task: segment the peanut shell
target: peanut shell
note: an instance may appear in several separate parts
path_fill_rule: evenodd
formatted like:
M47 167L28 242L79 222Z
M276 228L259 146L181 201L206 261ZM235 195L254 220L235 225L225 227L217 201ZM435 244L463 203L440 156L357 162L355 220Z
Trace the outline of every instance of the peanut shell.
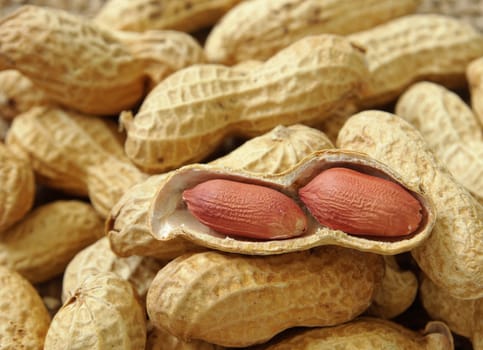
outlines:
M455 333L471 339L475 350L482 349L483 331L483 327L481 324L483 312L483 298L470 300L464 300L453 297L451 294L435 285L430 279L423 275L419 294L423 307L432 319L439 320L445 322L451 330Z
M412 249L411 253L420 267L437 286L447 289L452 296L463 299L474 299L483 297L483 219L483 208L469 192L453 178L445 167L435 156L419 132L410 124L402 118L387 112L370 110L353 115L346 123L340 132L337 142L339 148L362 152L386 164L399 173L404 180L430 197L435 209L437 218L433 229L427 240Z
M159 271L148 291L147 308L149 316L155 327L161 328L185 340L197 339L224 346L242 347L265 342L281 331L296 326L327 326L349 321L367 309L383 273L384 267L382 258L378 255L359 252L354 250L331 246L295 253L261 257L250 257L211 251L183 255L170 262Z
M427 82L420 82L412 86L403 94L399 98L395 110L396 114L407 120L419 130L428 144L439 159L455 178L459 182L471 192L479 201L483 204L483 136L478 121L469 106L455 93L438 84Z
M411 250L422 243L430 235L435 219L435 214L430 201L414 188L408 187L397 174L388 167L361 153L333 149L312 153L292 168L278 175L257 175L211 165L195 164L182 167L172 172L155 191L148 216L153 237L168 245L170 240L185 239L202 246L223 251L257 255L277 254L308 249L318 246L332 244L387 255L391 255ZM331 229L319 223L307 213L308 228L301 236L283 240L263 240L241 239L227 236L209 228L196 219L187 209L182 199L182 194L184 190L211 179L223 179L266 186L283 193L298 202L298 190L323 171L334 167L346 167L370 175L381 177L399 184L418 200L422 208L422 220L417 230L408 236L396 237L372 237L367 235L357 236L338 230Z
M447 326L441 322L429 322L423 332L417 332L406 328L394 322L370 317L361 317L348 323L331 327L309 329L299 331L274 344L263 347L259 350L287 350L291 349L306 350L312 349L323 350L362 350L385 349L418 350L454 350L453 338Z
M15 270L33 283L42 282L61 274L71 259L81 250L98 239L103 234L103 224L101 219L89 204L75 200L59 200L38 207L29 213L19 222L4 232L3 236L0 240L0 265L7 266Z
M283 50L262 65L248 73L242 70L218 65L195 65L176 72L155 87L147 96L135 117L130 113L123 113L120 117L128 135L125 145L126 154L138 166L147 172L161 172L189 162L198 162L212 153L226 136L233 134L248 136L260 135L280 124L308 123L322 120L339 106L360 94L368 74L363 54L343 37L332 35L322 35L304 38Z
M483 32L483 8L481 0L422 0L420 5L416 11L420 13L437 13L452 16L460 19L476 28L481 32Z
M0 50L1 54L0 69L17 69L31 79L33 83L44 90L52 100L85 113L111 115L134 106L144 95L146 78L143 69L143 62L136 59L112 33L82 18L61 10L30 5L26 5L0 20Z
M39 183L62 190L70 194L87 196L88 192L86 181L88 167L92 165L99 166L113 159L130 162L124 155L121 136L116 130L116 126L113 122L99 118L85 115L56 107L36 107L15 118L8 133L6 143L16 154L29 160L36 174ZM106 174L106 176L117 176L117 168L114 164L112 173ZM111 191L123 191L117 189L113 189ZM108 166L103 168L109 170ZM119 180L122 185L123 180Z
M87 277L74 293L64 304L53 319L45 340L45 350L60 349L89 349L93 350L116 349L123 350L144 349L146 338L146 322L144 313L129 282L122 279L113 273L101 273Z
M221 16L237 3L244 0L192 0L188 1L172 0L155 1L145 0L109 0L101 9L95 18L96 22L112 28L127 31L133 31L142 32L151 29L172 29L186 32L192 31L213 25Z
M35 181L33 172L29 163L22 159L15 156L4 144L0 142L0 238L5 230L23 218L33 205L35 193Z
M472 107L480 122L480 126L483 126L483 57L473 60L467 67L466 74L470 90L471 98L471 103Z
M205 46L206 53L210 61L229 65L248 60L266 60L285 47L306 36L328 33L345 35L367 29L396 17L411 13L416 10L419 0L404 0L400 1L382 0L281 0L275 1L254 0L241 3L229 11L214 27L209 34Z
M40 6L51 7L65 10L78 15L89 17L93 17L99 10L106 0L20 0L0 0L0 17L2 17L18 8L27 4Z
M9 70L0 71L0 116L5 119L12 119L18 115L27 111L34 106L44 105L48 105L53 103L43 91L43 90L35 86L30 79L18 71L13 69Z
M395 19L365 31L349 35L348 39L354 44L365 50L371 77L368 88L359 103L361 107L366 108L384 104L394 100L412 83L422 80L428 80L440 83L448 87L466 87L465 72L466 66L474 59L483 55L483 35L469 25L452 17L433 14L414 14Z
M43 350L44 341L50 322L50 317L48 312L39 295L35 289L28 281L15 271L0 265L0 350L18 349Z
M132 256L125 258L118 257L110 248L107 237L103 237L96 242L85 248L77 254L69 263L64 271L62 291L62 299L64 302L73 295L80 284L88 277L95 274L107 272L113 272L121 278L131 283L141 300L144 300L146 294L149 286L153 278L163 265L155 260L151 258L136 256Z
M367 312L369 315L385 319L392 319L398 316L407 310L413 303L416 298L419 286L416 275L411 270L402 270L399 266L394 256L384 256L385 266L385 272L380 287L376 291L373 302Z
M146 350L222 350L225 348L220 346L202 341L196 340L189 341L185 341L172 335L164 330L153 327L152 331L148 335L146 346Z
M159 259L168 260L189 251L197 251L206 249L181 238L170 240L167 244L154 238L149 227L148 217L149 207L155 194L154 189L159 187L163 182L167 174L152 176L129 189L117 203L111 212L106 224L106 233L109 237L112 250L122 257L136 254L155 257ZM287 127L283 126L278 126L263 135L250 139L229 154L211 162L216 165L256 173L280 173L302 160L305 156L314 151L327 148L335 147L322 132L304 125L296 124Z

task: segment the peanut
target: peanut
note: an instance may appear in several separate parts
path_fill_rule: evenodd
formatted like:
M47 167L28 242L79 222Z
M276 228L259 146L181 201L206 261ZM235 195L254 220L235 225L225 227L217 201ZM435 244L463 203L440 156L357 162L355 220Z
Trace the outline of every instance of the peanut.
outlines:
M27 111L34 106L44 105L48 105L53 103L42 90L33 85L32 81L24 75L18 71L13 69L9 70L0 71L0 117L11 120L18 115Z
M373 302L367 312L369 315L385 319L392 319L398 316L407 310L413 303L416 298L419 287L417 276L410 270L404 270L400 268L394 256L393 255L384 256L385 268L385 273L380 286L376 291Z
M181 64L193 63L192 59L181 58L176 63L174 59L164 61L156 58L156 53L165 52L162 48L167 46L167 51L174 46L170 40L176 36L175 45L186 46L187 51L196 53L195 59L201 57L202 48L193 49L196 44L187 34L155 33L138 34L133 41L132 35L111 31L82 18L57 9L39 7L30 5L22 7L0 21L0 69L17 69L25 75L54 101L83 113L105 115L112 115L136 106L146 94L147 85L157 83L150 80L150 76L159 79L163 78ZM174 63L174 67L161 67L167 62ZM180 36L187 40L179 40ZM186 50L179 49L183 54Z
M159 187L166 180L167 174L153 176L127 190L112 210L107 220L106 233L109 237L112 249L119 255L126 256L135 254L153 256L164 260L168 260L190 251L197 251L205 249L182 238L170 238L166 240L153 236L149 223L149 208L155 195L154 189ZM250 139L229 154L212 162L213 164L260 174L280 173L294 165L311 152L322 149L334 147L324 134L317 130L303 125L296 124L288 127L278 126L263 135Z
M416 11L420 13L437 13L452 16L460 19L476 28L481 32L483 32L483 9L481 0L422 0L420 5Z
M52 106L53 107L36 107L23 114L16 117L12 124L7 137L7 144L15 154L29 160L37 176L38 182L47 186L59 189L68 193L83 196L89 195L96 208L101 215L106 215L125 190L135 183L142 180L147 176L133 166L124 154L122 146L122 136L116 129L116 125L110 121L82 114Z
M319 328L304 330L300 330L279 341L272 345L262 347L261 350L289 350L295 348L301 350L317 349L318 350L330 350L334 349L343 350L403 349L408 350L450 350L454 349L454 345L453 338L449 329L443 322L428 322L423 334L408 329L394 322L368 317L360 317L360 318L342 325L338 325L331 327Z
M148 172L161 172L188 162L200 161L214 151L224 137L231 134L256 136L280 124L308 123L323 120L333 109L359 94L368 75L363 54L341 37L330 35L321 35L302 39L283 50L249 74L242 70L218 65L195 65L176 72L155 87L145 99L134 119L132 113L122 113L121 122L127 130L128 136L125 145L126 154L138 166Z
M437 218L431 234L428 239L412 249L411 253L420 267L436 285L448 290L451 295L464 299L483 298L483 244L482 207L463 186L456 182L445 167L436 158L419 132L405 120L391 113L379 111L366 111L354 115L348 120L340 132L337 142L339 148L362 152L388 165L400 174L406 182L418 188L430 197L435 206Z
M210 32L206 41L205 50L210 61L229 65L247 60L266 60L285 47L306 36L328 33L343 35L367 29L391 19L413 12L417 7L419 0L405 0L401 1L379 0L336 1L332 0L281 0L275 1L254 0L244 2L230 10L214 27Z
M483 327L481 322L483 314L483 298L471 300L464 300L453 297L448 291L438 287L428 278L423 275L419 294L423 307L432 319L439 320L445 322L453 332L468 338L472 341L474 350L480 349L483 345Z
M264 342L283 330L295 326L327 326L349 321L367 309L383 273L383 259L379 256L339 247L326 246L307 251L263 257L249 257L212 251L183 255L172 261L159 271L148 291L147 308L150 319L154 325L184 339L197 339L224 346L242 347Z
M184 190L182 197L187 206L189 212L201 222L214 230L227 235L261 239L279 239L295 237L304 233L307 227L307 221L305 215L293 199L275 190L261 186L220 179L213 179L199 184L192 188Z
M236 4L242 0L165 0L161 1L139 0L132 1L120 0L109 0L101 9L95 18L96 22L112 28L127 31L135 31L140 32L152 29L172 29L180 31L192 31L213 25L223 14Z
M467 64L474 59L483 55L483 35L470 26L457 19L447 16L431 14L417 14L402 17L377 26L371 29L349 35L348 39L354 44L365 50L370 73L369 87L365 90L366 94L359 101L360 108L365 108L382 105L393 101L412 83L422 80L430 80L448 87L462 87L466 86L465 72Z
M473 60L467 67L466 74L469 85L470 90L471 100L472 107L475 113L478 117L480 122L480 126L483 126L483 57Z
M94 16L99 10L106 0L37 0L2 0L0 10L0 17L3 17L22 6L27 4L39 6L51 7L65 10L78 15L89 17Z
M0 265L0 349L4 350L17 349L42 350L46 333L50 323L50 316L38 293L28 281L15 271Z
M33 283L45 281L62 273L71 259L82 249L92 243L102 235L103 230L102 221L94 210L89 204L74 200L59 200L38 207L29 213L19 222L6 231L0 241L0 265L7 266L17 271Z
M191 341L185 341L172 335L166 331L153 327L152 331L148 335L146 346L146 350L223 350L226 348L216 345L212 344L202 341L195 340Z
M252 174L222 167L216 167L210 164L194 164L181 167L166 177L159 187L153 190L156 194L152 200L148 215L152 235L167 244L172 240L176 243L181 238L202 246L225 251L256 255L276 254L307 249L320 245L333 244L386 255L408 251L422 243L429 235L435 220L431 202L421 194L407 186L391 168L370 158L365 154L333 149L314 152L290 169L281 174L269 175ZM256 241L236 238L226 239L226 235L205 225L189 212L182 198L183 191L214 179L221 179L266 187L281 192L298 201L298 191L321 172L342 167L357 170L366 174L388 179L402 186L420 203L422 219L417 229L409 236L393 237L359 236L325 226L309 216L307 228L303 235L281 240ZM258 224L257 220L252 220L248 217L248 221L253 228ZM234 218L231 214L224 211L224 217ZM257 210L262 210L263 204L255 206ZM217 197L216 206L223 206ZM295 219L288 228L294 228ZM243 196L237 192L237 200ZM351 186L347 186L350 197ZM342 202L337 197L336 202ZM245 205L250 206L250 200Z
M313 216L322 224L334 229L357 235L398 236L411 234L418 228L422 218L420 203L408 192L404 188L393 182L374 176L369 175L346 168L332 168L324 171L299 190L299 196Z
M113 349L125 350L144 349L146 338L146 320L142 309L129 282L124 280L112 273L101 273L87 277L60 309L53 319L46 336L44 350L63 349L90 349L94 350Z
M474 195L483 204L483 138L478 121L470 108L458 95L442 86L428 82L420 82L412 86L403 94L399 98L395 110L397 115L401 116L415 126L421 133L428 144L436 155L445 165L454 177Z
M140 299L144 300L149 286L153 278L163 265L152 258L148 258L137 256L132 256L125 258L118 257L110 248L108 238L104 237L77 253L67 266L64 272L62 290L62 299L64 302L73 295L75 291L85 278L91 275L107 272L113 272L121 278L131 283Z
M24 217L31 208L34 201L35 189L34 174L29 163L15 156L4 144L0 142L0 238L5 230L10 227Z

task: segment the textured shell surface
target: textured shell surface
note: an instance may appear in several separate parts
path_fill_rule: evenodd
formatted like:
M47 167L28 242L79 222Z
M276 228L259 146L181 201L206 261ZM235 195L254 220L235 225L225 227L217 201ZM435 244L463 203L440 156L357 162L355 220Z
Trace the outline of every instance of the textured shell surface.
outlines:
M106 233L109 237L112 249L121 256L136 254L152 256L165 260L173 258L186 252L205 249L181 238L169 240L168 245L152 236L148 218L149 207L155 194L155 190L165 181L167 174L152 176L129 189L113 208L107 220ZM295 165L311 152L334 147L325 134L313 128L299 124L288 126L277 126L265 134L250 139L224 157L214 160L213 164L260 174L279 173Z
M17 271L33 283L46 281L62 273L69 262L78 252L101 237L103 232L103 224L101 219L89 203L76 200L58 200L38 207L31 211L19 222L6 231L0 241L0 265L11 267Z
M146 341L146 321L144 312L130 283L122 279L113 273L102 273L88 276L64 304L53 319L47 334L45 342L45 350L60 349L78 350L85 349L99 350L116 349L123 350L144 349Z
M390 102L395 99L413 82L423 80L429 80L440 83L449 87L466 87L465 75L466 67L472 60L483 55L483 35L469 25L449 16L433 14L415 14L401 17L367 30L349 35L348 39L356 45L365 50L371 78L366 93L361 99L360 104L366 108Z
M287 350L291 349L310 350L314 349L321 350L330 350L334 349L347 350L399 349L402 350L449 350L454 349L453 338L449 329L443 322L429 322L423 334L404 327L394 322L375 318L365 317L361 317L350 322L332 327L317 328L299 331L276 343L262 348L264 350Z
M430 234L435 221L435 213L430 200L415 188L407 187L401 177L388 167L361 153L338 150L323 150L311 154L292 168L278 175L258 175L210 165L197 164L184 166L172 172L156 191L148 214L151 231L154 237L169 244L169 240L183 238L202 246L237 253L266 255L307 249L321 245L334 244L382 254L394 254L408 251L421 244ZM298 202L297 191L322 171L333 167L344 167L387 179L401 185L407 190L420 202L423 209L421 223L418 229L410 235L401 237L388 237L354 236L339 230L333 230L320 224L308 214L308 226L303 235L285 240L253 240L228 237L205 226L192 216L182 199L182 191L205 181L212 179L224 179L266 186L284 193Z
M212 25L225 13L232 7L242 0L192 0L188 1L172 0L155 1L149 0L110 0L101 8L95 19L96 22L115 29L141 32L151 29L172 29L180 31L192 31Z
M130 113L122 113L121 120L128 134L125 146L126 154L136 165L149 172L160 172L175 168L182 164L200 161L212 153L226 136L235 134L253 137L265 133L280 124L308 123L322 120L340 105L354 98L360 94L368 75L364 54L342 37L333 35L319 35L305 38L284 49L256 69L249 72L220 65L196 65L177 71L155 87L147 96L135 117Z
M86 181L88 166L101 164L111 158L129 162L123 151L122 140L114 122L56 107L35 107L15 118L8 133L6 142L9 148L19 156L28 159L34 170L39 182L53 188L57 188L71 194L87 196L88 192Z
M471 62L467 67L466 71L466 75L470 90L471 100L471 104L473 109L475 113L478 117L481 125L483 127L483 68L483 56Z
M26 279L16 272L4 266L0 266L0 350L7 350L20 349L39 350L43 350L44 339L50 323L50 316L41 298L36 290Z
M471 109L457 94L442 86L431 82L421 82L413 85L400 96L395 109L395 113L407 120L419 130L428 144L439 159L448 169L458 182L466 188L483 204L483 135L478 121Z
M388 112L369 110L354 115L347 121L339 134L337 147L365 153L373 158L385 163L400 174L410 184L421 190L433 203L437 218L429 238L418 246L411 250L411 254L425 274L438 286L447 290L453 296L463 299L483 298L483 219L483 208L471 194L451 176L447 169L436 157L417 129L402 118Z
M107 0L20 0L0 0L0 16L2 17L12 12L20 7L28 4L32 5L50 7L62 9L75 14L92 18L106 1Z
M77 254L68 264L64 272L62 290L62 299L64 302L75 293L75 291L85 278L91 275L106 272L113 272L121 278L130 282L133 286L140 298L144 300L148 288L152 280L156 274L161 268L162 264L151 258L138 256L132 256L124 258L118 256L110 249L108 237L103 237L96 242L85 248Z
M458 18L467 23L468 23L483 33L483 8L481 0L422 0L420 5L417 10L417 12L424 13L438 13Z
M2 236L2 232L23 218L32 207L34 201L35 191L35 183L34 174L30 164L24 160L15 156L1 141L0 143L0 237Z
M1 54L0 69L17 69L29 78L51 98L61 104L85 113L111 115L134 106L144 95L146 78L142 66L142 62L136 59L112 33L85 19L62 10L30 5L26 5L0 20L0 50Z
M256 0L244 2L232 9L217 23L208 36L205 47L209 61L227 64L231 64L248 60L266 60L281 49L306 36L327 33L344 35L370 28L393 18L414 12L420 0L405 0L399 1L383 0L280 0L276 1Z
M327 326L349 321L363 312L370 304L384 271L383 259L378 255L335 246L327 246L301 252L268 256L247 256L213 251L183 255L170 262L159 271L148 291L147 300L147 311L154 325L184 339L198 339L219 345L241 347L264 342L283 330L296 326Z

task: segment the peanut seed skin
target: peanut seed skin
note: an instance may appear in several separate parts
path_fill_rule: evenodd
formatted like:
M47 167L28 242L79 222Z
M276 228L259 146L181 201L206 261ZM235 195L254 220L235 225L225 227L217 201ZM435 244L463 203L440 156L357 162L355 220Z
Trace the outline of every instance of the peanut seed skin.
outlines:
M183 198L187 205L189 211L202 223L219 232L231 235L263 239L281 239L300 235L307 229L306 216L293 200L281 193L272 189L261 186L220 179L215 179L201 183L193 188L184 191Z
M300 197L314 217L321 223L333 229L338 229L348 233L354 234L382 236L398 236L410 234L417 229L422 217L420 203L402 187L390 181L346 168L332 168L322 172L305 186L299 190Z

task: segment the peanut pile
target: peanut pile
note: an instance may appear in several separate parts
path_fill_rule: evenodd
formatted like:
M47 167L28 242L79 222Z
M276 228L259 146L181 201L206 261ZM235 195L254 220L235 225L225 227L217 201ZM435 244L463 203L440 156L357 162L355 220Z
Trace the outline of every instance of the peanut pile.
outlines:
M133 0L33 1L0 1L0 350L22 349L131 350L201 350L370 349L483 350L483 14L483 0Z

